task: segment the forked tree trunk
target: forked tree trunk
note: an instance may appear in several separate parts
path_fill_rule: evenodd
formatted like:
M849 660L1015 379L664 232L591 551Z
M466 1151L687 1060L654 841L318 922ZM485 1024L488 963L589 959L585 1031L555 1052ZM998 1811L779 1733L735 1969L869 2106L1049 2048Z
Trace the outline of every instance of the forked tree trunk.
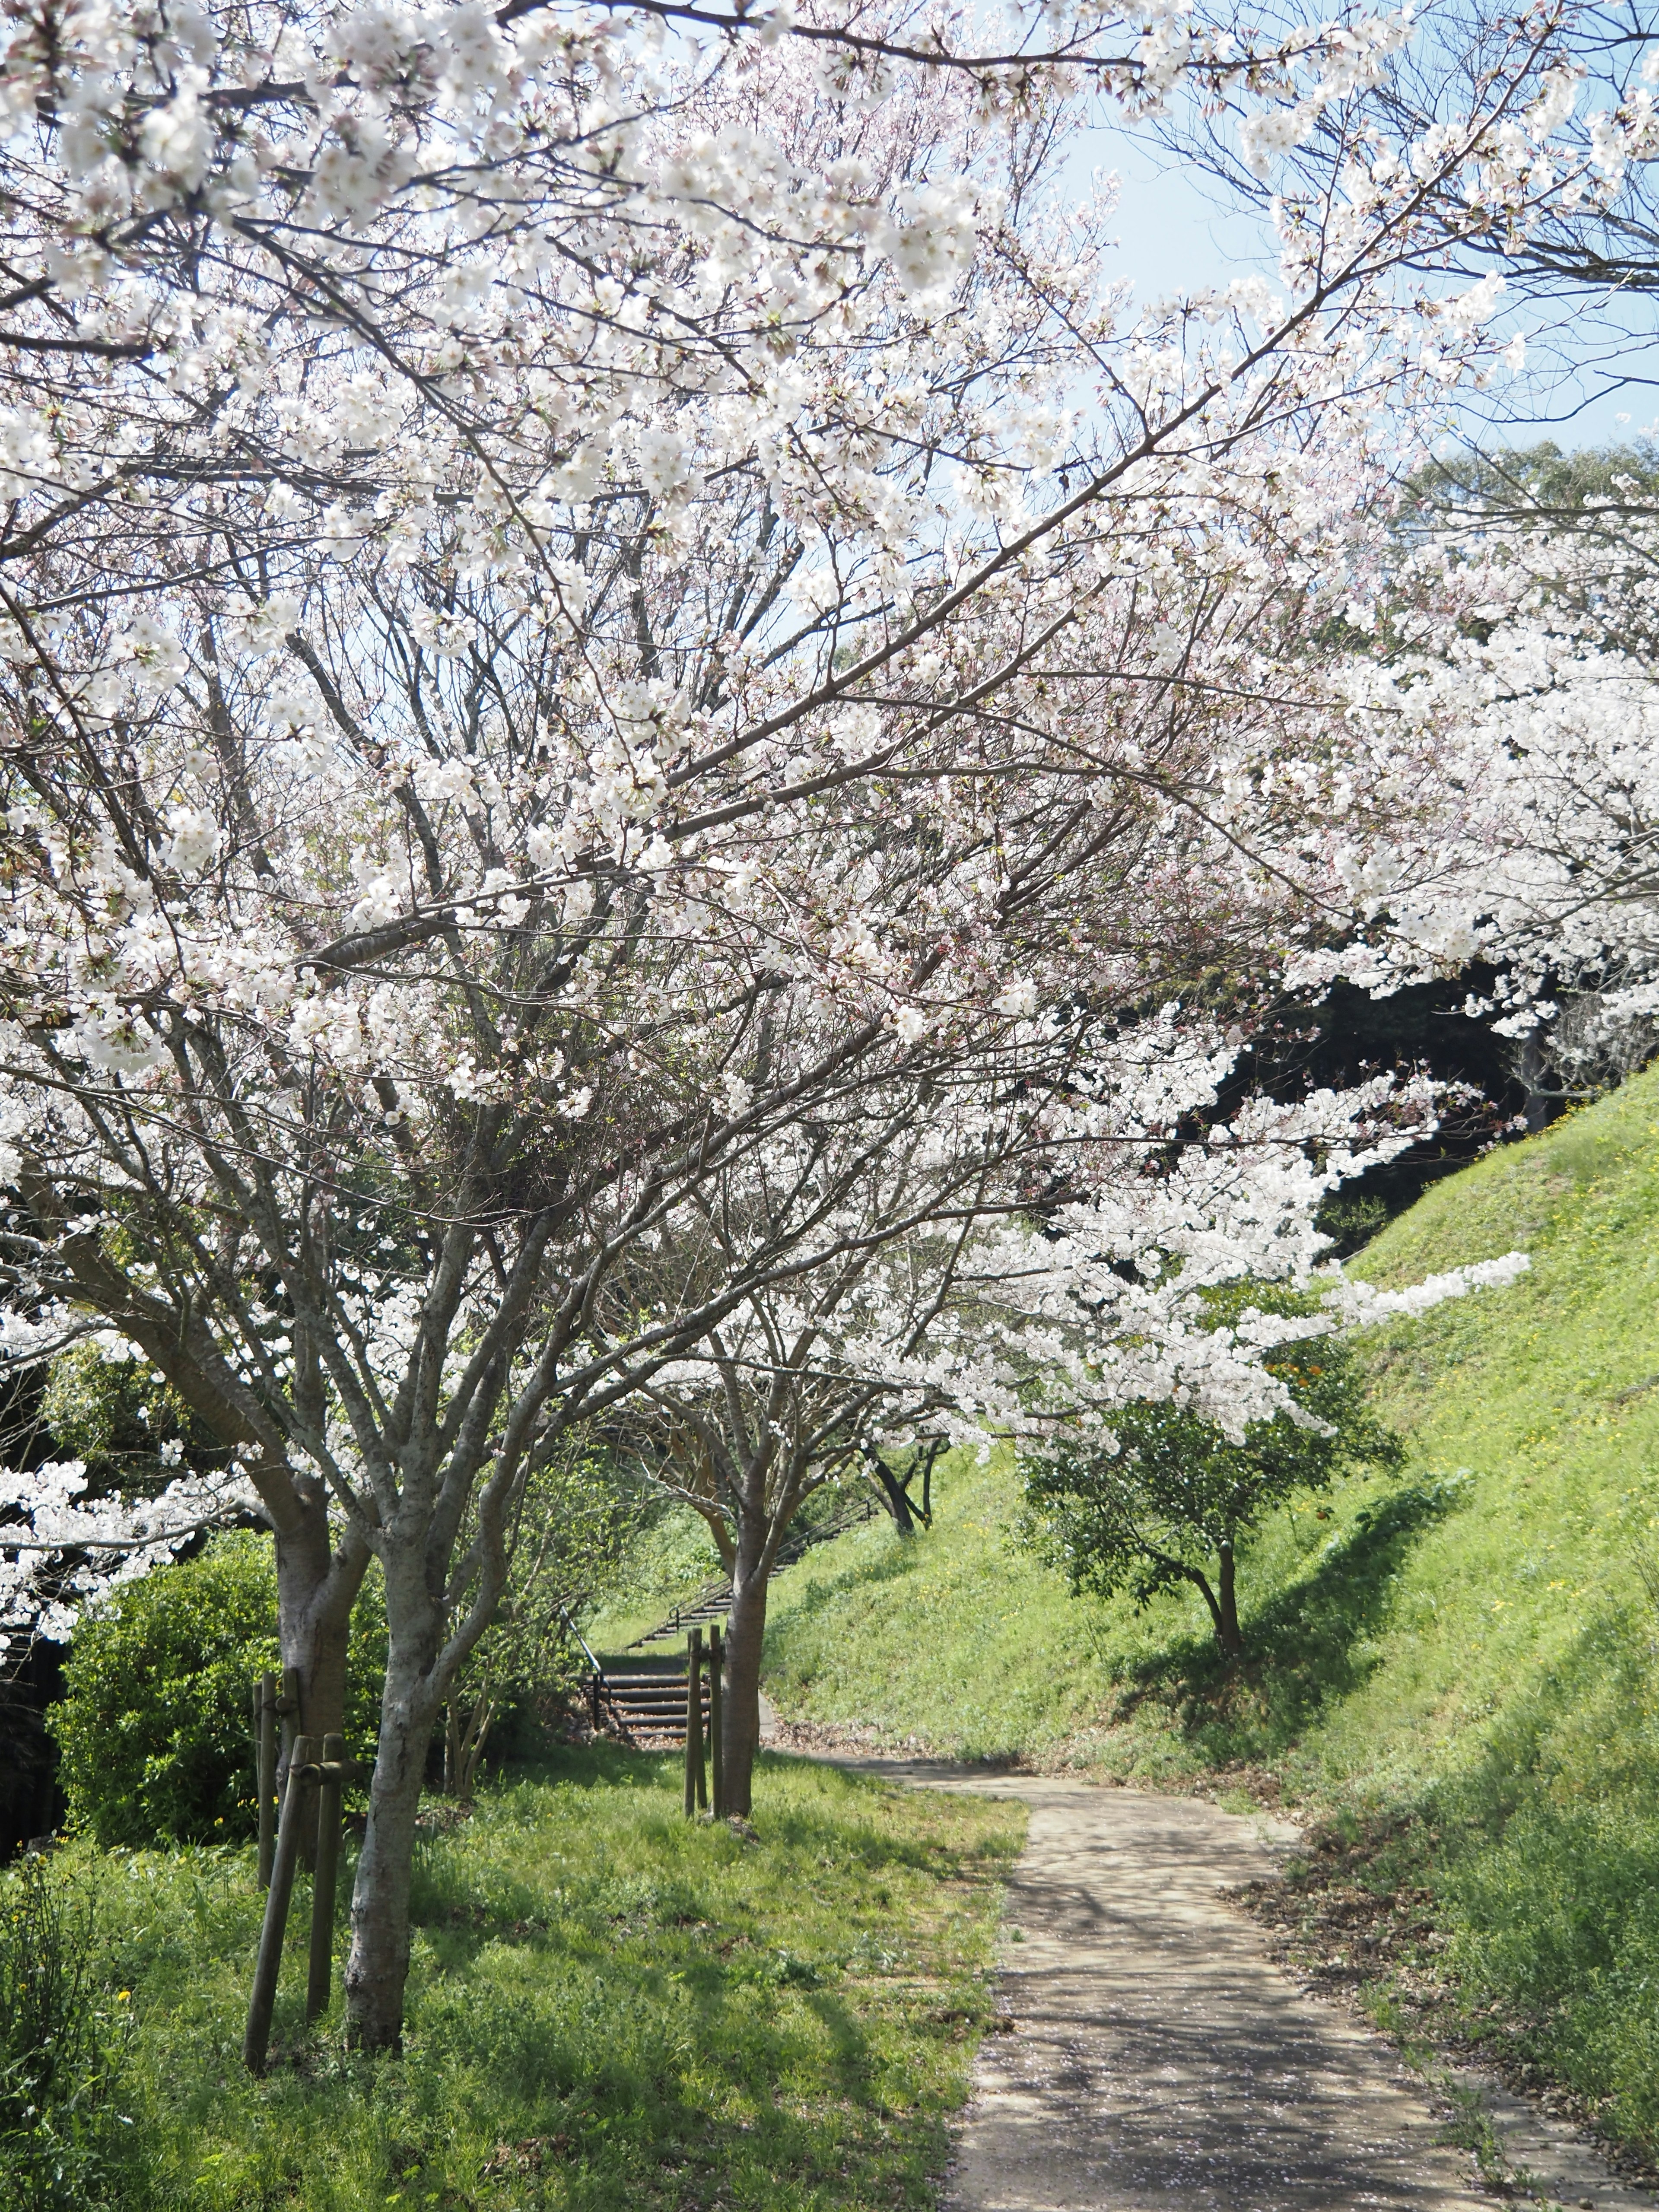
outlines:
M325 1493L319 1482L313 1494L301 1493L301 1510L297 1519L276 1534L279 1646L283 1669L293 1669L298 1677L299 1711L288 1716L287 1741L303 1733L319 1741L327 1734L344 1731L349 1617L370 1557L365 1547L347 1543L336 1549L328 1528ZM307 1867L315 1859L315 1784L307 1785L313 1807L301 1809L301 1854ZM285 1778L285 1758L278 1786Z
M1190 1566L1181 1569L1202 1594L1211 1614L1217 1643L1229 1659L1239 1656L1245 1649L1237 1607L1236 1559L1232 1543L1224 1541L1218 1547L1217 1582L1213 1586L1202 1571Z
M471 1797L489 1731L498 1707L495 1697L482 1692L469 1702L451 1696L447 1707L444 1746L443 1787L446 1794L464 1801Z
M900 1536L909 1538L915 1535L916 1524L907 1488L896 1478L878 1455L872 1453L869 1462L885 1499L890 1512Z

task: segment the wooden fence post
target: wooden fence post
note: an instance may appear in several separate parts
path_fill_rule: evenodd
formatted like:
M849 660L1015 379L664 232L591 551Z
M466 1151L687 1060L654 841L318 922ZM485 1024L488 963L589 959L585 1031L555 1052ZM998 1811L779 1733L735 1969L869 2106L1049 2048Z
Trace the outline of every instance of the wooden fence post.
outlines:
M702 1652L702 1633L700 1628L695 1631L698 1660L692 1705L696 1733L696 1752L695 1765L696 1808L702 1812L707 1812L709 1808L705 1766L705 1742L703 1720Z
M708 1663L709 1694L709 1775L713 1818L722 1821L726 1815L723 1755L722 1710L722 1638L718 1623L710 1626Z
M706 1808L707 1794L702 1757L702 1630L696 1626L690 1631L687 1657L687 1693L684 1808L686 1818L693 1818L696 1810Z
M244 2044L244 2063L256 2076L264 2071L287 1917L299 1847L301 1812L306 1796L303 1782L312 1770L311 1738L298 1735L294 1740L277 1833L270 1883L267 1897Z
M253 1689L258 1831L258 1880L262 1889L270 1887L276 1832L276 1725L278 1690L276 1674L268 1672L257 1678Z
M293 1759L293 1744L301 1705L299 1669L291 1667L283 1669L281 1677L281 1692L276 1704L276 1712L283 1717L284 1744L291 1764Z
M343 1736L331 1733L324 1737L319 1802L319 1820L313 1886L306 2017L310 2022L327 2008L330 1997L343 1790L346 1764Z

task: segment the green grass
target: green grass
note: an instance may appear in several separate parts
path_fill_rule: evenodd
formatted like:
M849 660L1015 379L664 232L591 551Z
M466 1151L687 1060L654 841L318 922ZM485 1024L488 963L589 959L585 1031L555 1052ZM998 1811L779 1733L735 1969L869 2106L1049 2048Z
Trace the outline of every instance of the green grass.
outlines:
M1049 1754L1076 1750L1113 1684L1113 1622L1097 1605L1073 1603L1057 1577L1008 1540L1014 1486L1006 1452L981 1468L969 1454L955 1454L934 1475L935 1531L905 1540L885 1516L818 1549L776 1578L769 1607L767 1689L789 1715L861 1724L896 1745L913 1737L952 1756L993 1759L1018 1752Z
M1442 1185L1370 1246L1357 1270L1389 1285L1520 1247L1533 1255L1529 1275L1370 1338L1377 1404L1409 1446L1404 1476L1356 1481L1273 1516L1251 1549L1243 1575L1250 1661L1236 1672L1220 1668L1195 1601L1162 1600L1139 1617L1126 1605L1079 1600L1012 1543L1013 1479L1007 1467L955 1467L940 1484L937 1529L907 1551L884 1528L828 1547L780 1580L769 1642L769 1685L783 1709L966 1752L1023 1752L1145 1778L1277 1785L1356 1839L1358 1879L1429 1883L1455 1981L1451 2011L1462 2033L1503 2039L1577 2088L1615 2131L1659 2152L1659 1615L1644 1571L1659 1548L1659 1072L1523 1144L1504 1148Z
M261 1904L246 1851L102 1852L72 1845L58 1863L96 1888L102 2000L134 2015L121 2075L121 2166L111 2197L125 2212L361 2211L389 2206L634 2212L703 2206L786 2212L927 2205L990 1997L988 1969L1002 1875L1023 1834L1023 1808L885 1789L805 1761L763 1760L752 1834L682 1820L675 1762L605 1749L571 1753L535 1777L488 1789L471 1819L420 1845L405 2051L399 2058L353 2059L342 2050L337 2018L308 2034L302 2021L304 1887L301 1885L276 2019L272 2072L256 2083L240 2067L239 2045Z
M584 1636L596 1651L618 1653L668 1615L675 1607L721 1573L719 1556L708 1526L690 1507L674 1505L635 1538L605 1600L582 1624Z

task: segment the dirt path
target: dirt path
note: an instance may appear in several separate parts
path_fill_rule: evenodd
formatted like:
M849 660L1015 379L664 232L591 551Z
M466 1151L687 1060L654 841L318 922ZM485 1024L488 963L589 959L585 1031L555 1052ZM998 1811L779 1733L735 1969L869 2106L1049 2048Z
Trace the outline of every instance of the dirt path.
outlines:
M841 1764L898 1780L1022 1798L1032 1808L1029 1841L1008 1888L1000 1990L1012 2031L986 2038L945 2204L948 2212L1492 2212L1468 2154L1450 2148L1423 2087L1382 2042L1297 1989L1270 1958L1257 1928L1218 1894L1226 1886L1273 1874L1293 1830L1270 1819L1231 1816L1206 1803L1045 1778L986 1778L927 1761L848 1759ZM1549 2166L1522 2200L1621 2212L1652 2208L1565 2134L1558 2142L1534 2130L1528 2144Z

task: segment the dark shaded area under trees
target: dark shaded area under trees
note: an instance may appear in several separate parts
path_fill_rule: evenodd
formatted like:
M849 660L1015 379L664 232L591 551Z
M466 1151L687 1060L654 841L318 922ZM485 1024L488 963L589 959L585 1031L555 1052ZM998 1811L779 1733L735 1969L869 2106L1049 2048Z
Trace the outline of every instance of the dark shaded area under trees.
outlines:
M1352 985L1340 982L1317 1004L1285 1003L1264 1022L1220 1106L1255 1088L1289 1097L1311 1087L1343 1088L1387 1071L1405 1079L1419 1070L1445 1084L1468 1085L1477 1096L1445 1101L1436 1133L1342 1189L1322 1208L1321 1226L1334 1237L1338 1258L1357 1251L1390 1219L1407 1210L1426 1189L1510 1135L1542 1127L1570 1103L1548 1091L1529 1089L1516 1047L1462 1011L1466 999L1485 989L1489 972L1476 966L1445 981L1411 986L1385 998L1373 998Z

